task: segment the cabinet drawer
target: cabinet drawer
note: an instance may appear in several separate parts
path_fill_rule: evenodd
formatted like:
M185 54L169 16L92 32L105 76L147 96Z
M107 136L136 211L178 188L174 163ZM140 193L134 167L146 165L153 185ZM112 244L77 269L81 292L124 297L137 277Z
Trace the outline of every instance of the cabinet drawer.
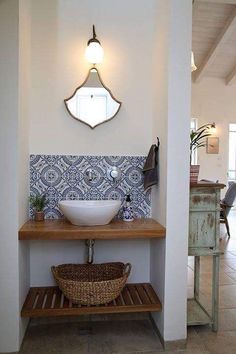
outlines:
M202 248L209 247L215 247L216 245L216 225L215 216L216 218L215 212L202 212L198 211L200 212L190 212L189 225L189 247L195 247L193 248L204 247Z
M203 194L196 193L192 193L190 196L190 210L215 210L216 208L217 203L216 200L216 194L214 193L207 193Z

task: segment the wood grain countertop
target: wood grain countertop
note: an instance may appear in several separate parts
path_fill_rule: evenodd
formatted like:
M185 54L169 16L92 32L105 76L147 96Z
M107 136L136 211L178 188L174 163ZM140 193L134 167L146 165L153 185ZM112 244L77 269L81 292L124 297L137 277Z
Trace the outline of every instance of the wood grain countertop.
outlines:
M214 183L208 182L200 181L196 183L190 183L190 188L206 187L209 188L217 188L222 189L226 187L225 184L219 183Z
M101 239L132 239L155 238L164 238L166 233L165 228L155 220L150 218L143 218L141 219L137 219L132 222L127 222L120 220L113 220L109 225L95 226L77 226L73 225L68 221L64 219L48 220L38 222L31 220L27 221L19 230L19 240L68 240Z

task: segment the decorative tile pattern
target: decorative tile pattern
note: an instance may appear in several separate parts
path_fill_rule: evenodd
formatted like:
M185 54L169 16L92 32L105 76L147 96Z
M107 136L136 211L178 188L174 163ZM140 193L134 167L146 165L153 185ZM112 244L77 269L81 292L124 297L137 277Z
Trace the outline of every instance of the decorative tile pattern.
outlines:
M145 192L143 185L143 175L142 170L146 157L144 156L82 156L60 155L30 155L30 195L42 194L46 194L49 202L45 211L46 218L60 218L63 216L58 207L58 201L65 199L84 199L88 200L109 199L121 199L123 204L126 193L131 195L132 202L135 218L150 217L151 201L150 190ZM121 177L117 182L110 181L107 177L107 170L113 166L117 166L121 171ZM93 180L89 181L86 175L87 169L92 169L94 174ZM30 208L30 216L33 217L33 210ZM122 207L118 216L122 217Z

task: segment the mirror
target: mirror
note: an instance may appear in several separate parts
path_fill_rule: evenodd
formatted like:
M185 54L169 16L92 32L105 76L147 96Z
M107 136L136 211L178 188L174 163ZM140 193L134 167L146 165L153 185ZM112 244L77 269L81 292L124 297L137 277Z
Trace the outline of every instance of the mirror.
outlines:
M114 98L111 92L103 83L97 69L95 68L91 68L86 79L84 83L76 89L72 96L64 100L67 109L70 115L74 118L86 124L92 128L92 129L101 124L110 120L115 117L119 110L121 106L121 102Z

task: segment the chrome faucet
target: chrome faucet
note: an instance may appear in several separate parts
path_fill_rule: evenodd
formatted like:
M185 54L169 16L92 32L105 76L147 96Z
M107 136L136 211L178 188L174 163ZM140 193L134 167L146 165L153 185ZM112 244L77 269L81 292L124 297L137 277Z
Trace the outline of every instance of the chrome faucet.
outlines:
M121 171L118 167L114 166L111 166L107 171L106 176L100 176L104 178L106 177L111 181L116 181L120 179L121 175ZM89 168L85 173L86 176L88 181L91 182L96 178L96 175L93 169L91 168Z
M94 177L94 174L92 169L88 169L85 174L86 174L88 181L91 181L89 182L93 181Z

